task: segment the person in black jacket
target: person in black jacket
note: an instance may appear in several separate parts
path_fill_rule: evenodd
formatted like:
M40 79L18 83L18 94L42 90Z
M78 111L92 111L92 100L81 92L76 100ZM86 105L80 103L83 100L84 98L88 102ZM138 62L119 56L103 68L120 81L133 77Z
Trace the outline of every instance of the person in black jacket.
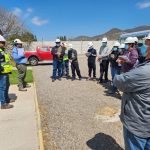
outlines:
M61 80L62 74L62 70L63 58L65 53L65 49L61 46L61 42L60 39L56 39L56 46L53 47L51 52L53 56L53 70L52 81L53 83L56 79L57 71L58 69L58 80Z
M117 61L118 58L120 54L120 49L119 51L120 43L117 41L116 41L113 46L111 54L110 53L109 58L111 70L112 81L113 81L113 80L115 76L115 75L119 75L121 71L121 65L120 67ZM111 94L115 94L117 92L117 88L114 86L113 82L112 82L112 86L110 91L107 93Z
M91 78L91 74L93 70L93 77L95 80L96 76L96 60L97 52L93 47L93 43L91 42L89 42L88 45L89 48L86 54L87 58L88 56L88 61L89 75L88 73L89 77L87 80L90 80Z
M74 48L73 50L73 45L71 44L69 44L68 57L71 64L72 76L72 80L75 80L76 79L76 75L75 72L76 72L79 78L80 81L82 78L79 67L77 56L77 52Z

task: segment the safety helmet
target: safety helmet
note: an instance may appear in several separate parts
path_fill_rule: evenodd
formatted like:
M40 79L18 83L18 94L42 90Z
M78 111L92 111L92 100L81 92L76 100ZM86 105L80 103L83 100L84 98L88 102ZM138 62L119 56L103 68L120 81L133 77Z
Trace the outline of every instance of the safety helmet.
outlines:
M137 37L133 37L135 42L138 42L138 38Z
M144 38L144 40L150 40L150 32L147 37Z
M135 42L135 41L133 37L129 37L125 40L125 44L134 44Z
M55 42L56 43L60 43L62 41L60 39L56 39Z
M15 39L14 42L16 44L23 44L23 42L19 39Z
M114 47L119 47L120 45L121 44L117 41L116 41L113 46Z
M105 37L102 39L102 43L106 43L108 41L107 37Z
M118 47L121 49L125 49L125 44L122 44Z
M89 49L91 47L93 47L93 42L89 42L88 45Z
M0 42L6 42L5 38L1 35L0 36Z

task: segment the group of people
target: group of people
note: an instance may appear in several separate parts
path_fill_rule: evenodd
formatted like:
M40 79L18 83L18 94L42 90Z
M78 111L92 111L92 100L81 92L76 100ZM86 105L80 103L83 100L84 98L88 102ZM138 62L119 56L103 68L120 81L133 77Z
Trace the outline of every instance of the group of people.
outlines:
M6 39L2 36L0 34L0 97L1 109L8 109L13 108L13 105L9 104L15 102L15 100L10 98L9 95L9 88L10 84L9 79L9 74L11 74L13 70L12 61L13 61L15 62L17 70L18 70L18 90L21 91L27 91L26 87L31 87L25 81L26 74L27 68L26 66L27 60L25 57L24 53L24 49L22 45L24 43L19 39L15 39L13 42L14 47L13 47L11 56L9 53L5 48L6 43ZM11 59L13 58L13 60Z
M121 103L121 113L120 117L123 124L123 132L124 136L125 150L150 150L150 34L142 40L146 41L143 45L145 48L145 52L141 52L141 47L138 46L138 37L128 37L122 45L117 40L114 44L111 50L108 47L108 43L107 38L102 38L102 45L98 54L94 48L92 42L89 42L88 45L89 48L86 54L88 58L88 62L89 74L88 80L90 80L92 75L93 70L93 78L96 78L96 60L99 61L100 67L100 75L99 82L101 83L108 82L108 69L110 64L112 80L112 84L111 89L108 93L113 94L118 90L123 92ZM65 50L61 45L60 40L52 50L54 56L53 77L53 81L57 80L56 79L56 71L58 66L59 70L59 80L61 80L61 68L59 68L63 63L63 58L64 54L68 55L68 63L70 60L72 71L72 78L74 79L75 75L74 72L74 68L78 73L80 79L81 75L79 69L77 58L77 51L73 49L72 45L69 45L69 51L65 52ZM58 50L60 46L62 50ZM59 61L60 59L61 56L61 61Z
M99 83L106 83L109 81L108 79L108 75L109 63L110 65L112 80L114 79L115 75L119 75L119 74L127 72L133 68L138 64L144 62L146 56L142 55L141 54L140 49L138 46L138 38L136 37L128 37L125 41L124 43L120 44L118 41L114 42L112 49L111 50L108 46L108 41L106 37L102 39L102 44L98 53L97 54L97 50L94 47L93 42L89 42L88 45L88 49L86 53L87 58L88 62L88 76L87 80L96 79L96 61L98 61L100 65L100 72ZM53 70L52 81L54 82L57 78L57 69L58 71L58 80L62 80L61 79L62 76L66 76L68 80L69 76L69 63L71 64L72 76L72 80L75 80L76 76L75 72L76 72L79 78L80 81L82 78L80 71L79 66L77 55L77 50L74 49L72 44L69 44L67 50L67 44L65 43L61 43L60 39L56 39L56 46L53 47L51 53L52 51L53 57ZM114 94L118 91L116 86L112 82L112 86L108 93L110 94Z
M115 93L118 90L123 92L122 98L121 113L120 117L123 124L125 147L126 150L150 150L150 34L144 38L145 42L144 46L146 47L146 55L141 55L140 47L138 47L138 41L137 37L128 37L122 45L117 40L114 44L111 50L108 47L108 43L107 38L102 38L102 45L98 54L94 47L92 42L88 42L88 49L86 55L88 59L88 67L89 69L88 74L89 76L87 80L91 80L93 72L93 78L96 78L96 61L98 61L100 65L100 75L99 82L101 83L108 82L108 74L109 62L110 64L112 80L112 87L110 93L111 94ZM65 43L61 43L60 39L56 39L56 46L52 47L53 61L53 72L52 79L53 83L57 78L57 74L60 81L63 75L69 76L69 63L71 63L72 76L72 80L75 80L77 74L80 80L82 79L79 67L77 52L74 48L72 44L68 44L69 50ZM12 71L13 67L10 62L11 58L5 48L6 41L4 37L0 35L0 95L1 109L8 109L14 106L9 104L15 101L10 99L8 93L10 84L9 81L9 75ZM20 91L27 91L26 87L28 87L24 80L26 75L26 63L27 61L24 55L24 51L21 40L17 39L14 42L14 47L12 51L12 56L16 64L18 70L19 76L19 82L18 86Z
M69 73L69 63L71 63L72 76L72 80L75 80L76 78L76 72L79 78L80 81L82 78L79 67L78 59L77 54L77 52L74 48L73 50L73 45L71 44L69 44L69 48L67 51L67 47L66 43L61 43L60 39L56 39L55 43L57 44L53 47L51 52L53 56L53 67L52 82L54 82L57 78L57 74L58 76L58 80L61 80L62 76L66 75L68 80L69 76L70 78Z

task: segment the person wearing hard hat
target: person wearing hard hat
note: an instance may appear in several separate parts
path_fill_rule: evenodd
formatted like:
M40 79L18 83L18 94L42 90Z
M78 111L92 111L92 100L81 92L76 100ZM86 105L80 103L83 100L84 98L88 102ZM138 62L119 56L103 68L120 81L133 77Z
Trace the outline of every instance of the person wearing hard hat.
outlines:
M149 150L150 148L150 34L149 36L145 38L145 43L148 47L147 48L147 52L146 59L144 63L140 64L133 69L123 74L115 76L114 81L113 81L115 85L119 90L123 92L121 109L121 113L120 118L123 125L124 135L125 150Z
M133 37L128 37L125 41L125 47L127 51L127 53L123 56L119 56L118 60L117 61L118 63L122 65L122 72L124 72L124 73L129 71L135 67L137 65L138 61L138 52L136 48L135 47L135 41Z
M69 62L68 53L67 44L66 43L62 43L62 47L64 47L65 51L64 57L63 58L62 71L62 76L66 76L68 80L69 76Z
M120 55L124 55L127 51L125 48L125 44L123 43L124 44L120 44L119 49Z
M117 88L114 86L113 81L113 80L115 76L120 74L121 70L121 66L117 63L117 60L120 54L119 50L120 44L118 41L116 41L113 46L113 47L109 56L110 65L111 69L112 82L112 86L110 91L107 92L110 94L115 94L117 92Z
M102 83L103 81L103 76L104 74L105 81L103 82L108 82L108 73L109 61L109 57L108 57L110 53L110 51L107 45L108 40L107 39L106 37L102 39L102 46L100 48L98 59L98 60L100 63L100 75L99 82Z
M24 53L23 42L19 39L15 39L14 42L14 47L12 51L12 56L16 64L16 67L18 71L18 78L19 84L18 82L19 91L27 91L26 87L30 87L30 85L28 85L25 81L26 74L27 70L27 65L26 67L27 59L25 57Z
M88 45L88 50L86 54L86 55L88 58L88 68L89 72L88 70L88 76L89 76L87 80L90 80L91 78L92 70L93 72L93 79L96 79L96 60L97 52L94 48L93 46L93 42L89 42Z
M69 44L68 57L71 64L72 76L72 80L73 82L76 78L76 76L75 72L76 72L79 78L79 80L82 80L82 77L80 72L78 60L77 55L77 50L74 49L72 44Z
M65 52L65 51L64 47L61 46L61 42L60 39L56 39L55 43L57 44L53 47L51 53L52 51L53 59L53 69L52 82L54 82L56 80L57 76L56 77L57 73L57 69L58 71L58 80L61 81L62 73L62 69L63 59Z
M8 109L13 107L13 105L8 104L15 101L14 100L10 100L8 93L10 84L9 81L9 73L13 72L12 71L12 67L13 68L10 62L10 55L6 52L5 47L6 41L4 37L0 35L0 97L1 109Z

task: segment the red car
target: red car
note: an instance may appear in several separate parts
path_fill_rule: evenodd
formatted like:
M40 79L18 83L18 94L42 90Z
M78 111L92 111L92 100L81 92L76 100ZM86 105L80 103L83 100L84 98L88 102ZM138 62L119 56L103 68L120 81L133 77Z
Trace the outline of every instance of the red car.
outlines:
M53 57L51 53L51 48L53 47L45 46L42 47L38 46L36 49L36 51L27 51L25 52L25 56L31 65L33 66L37 65L39 61L53 61Z

